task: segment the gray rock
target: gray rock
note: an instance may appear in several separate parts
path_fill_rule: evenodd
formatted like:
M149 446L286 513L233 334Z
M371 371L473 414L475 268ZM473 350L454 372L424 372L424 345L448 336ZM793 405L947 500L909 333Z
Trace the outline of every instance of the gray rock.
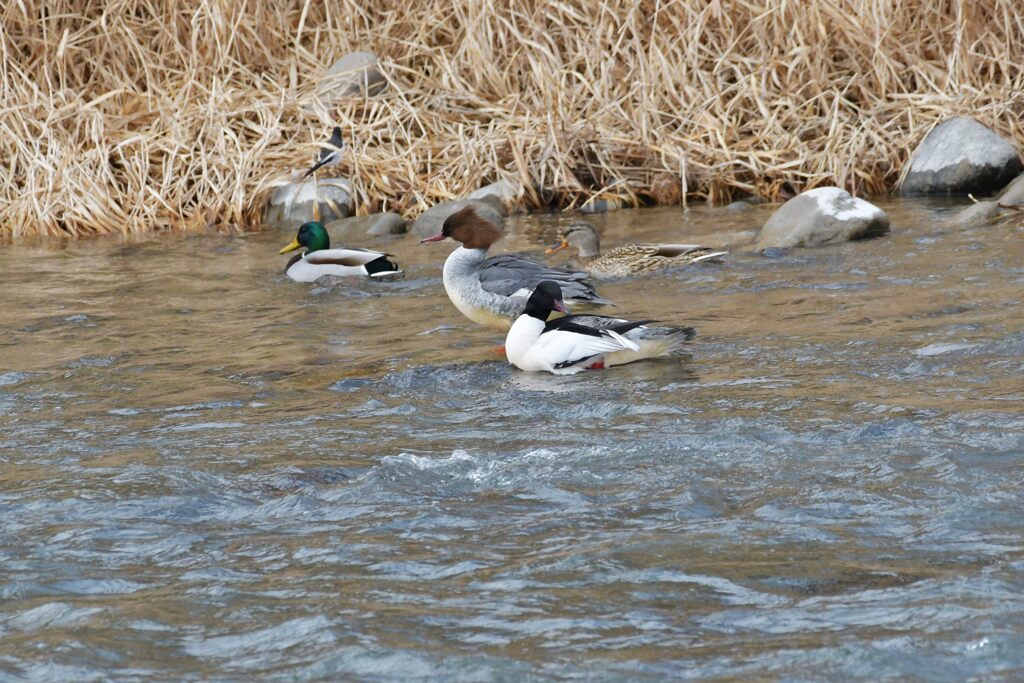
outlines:
M1000 209L996 201L984 201L970 205L951 217L944 223L946 227L955 228L971 228L992 225L1000 215Z
M758 234L758 230L753 230L734 231L694 236L687 236L677 241L704 245L714 249L728 249L752 245Z
M387 81L380 68L377 56L369 52L356 51L345 55L335 62L327 71L319 90L321 100L326 104L348 96L378 94L386 87Z
M351 217L333 221L325 225L333 239L337 239L339 243L350 242L370 236L378 237L382 236L406 234L407 230L407 223L403 217L395 213L387 212L365 216Z
M341 178L319 179L315 187L313 179L285 184L274 190L264 212L263 222L267 224L288 225L295 226L314 219L314 205L319 198L319 211L320 221L324 223L349 216L352 211L352 201L349 181Z
M1018 176L1003 190L998 199L999 203L1006 205L1024 205L1024 173Z
M985 126L971 118L955 118L943 122L929 133L913 155L908 172L901 187L902 194L965 194L970 193L987 194L996 191L1021 172L1020 158L1013 146Z
M412 227L412 233L421 238L430 236L440 232L446 218L467 205L473 205L481 216L501 226L507 213L500 199L493 195L487 195L481 198L473 199L468 198L442 202L431 207L418 217Z
M590 214L605 213L609 211L620 209L624 206L624 202L617 198L595 199L590 200L580 207L580 212Z
M770 248L815 247L884 234L889 230L889 219L884 211L864 200L852 197L849 193L839 187L821 187L801 194L789 200L773 213L759 233L755 245L758 250Z
M738 212L747 211L753 208L753 204L749 202L741 200L737 200L739 201L734 201L725 206L724 208L729 211Z
M481 199L488 196L493 196L498 198L506 207L517 203L524 193L524 187L519 183L507 179L503 179L478 189L467 195L468 199Z

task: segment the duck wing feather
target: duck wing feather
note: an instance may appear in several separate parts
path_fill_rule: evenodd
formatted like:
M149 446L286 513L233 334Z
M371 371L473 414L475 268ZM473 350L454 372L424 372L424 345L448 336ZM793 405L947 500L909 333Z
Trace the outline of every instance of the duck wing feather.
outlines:
M592 284L587 279L589 275L585 272L550 267L516 254L504 254L485 259L478 268L481 286L485 291L503 296L523 295L531 291L541 282L547 280L556 282L562 290L564 298L591 303L607 304L611 302L598 296Z

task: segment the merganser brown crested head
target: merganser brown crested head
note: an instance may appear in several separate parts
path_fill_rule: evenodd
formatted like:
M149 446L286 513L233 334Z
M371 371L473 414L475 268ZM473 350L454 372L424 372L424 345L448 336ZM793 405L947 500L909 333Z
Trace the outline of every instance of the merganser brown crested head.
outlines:
M486 250L502 236L500 228L489 220L481 216L472 205L468 205L447 217L443 224L441 232L428 238L423 239L420 243L440 241L449 238L462 243L463 247L467 249L481 249Z

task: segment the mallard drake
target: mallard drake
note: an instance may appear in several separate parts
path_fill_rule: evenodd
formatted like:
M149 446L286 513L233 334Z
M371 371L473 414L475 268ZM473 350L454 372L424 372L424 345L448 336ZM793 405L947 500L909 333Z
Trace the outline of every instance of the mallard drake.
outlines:
M501 230L495 224L479 215L472 206L467 206L448 217L444 222L440 233L421 240L421 244L450 238L462 244L446 258L443 270L443 282L450 299L462 314L481 325L506 330L521 312L534 288L542 281L553 281L560 289L566 301L594 304L607 304L611 303L597 295L586 273L548 267L519 255L509 254L486 258L487 252L491 245L501 237Z
M615 247L602 254L598 235L592 226L585 222L575 222L563 232L560 244L545 250L550 254L570 246L576 249L578 266L598 278L621 277L676 266L710 260L718 260L729 252L716 250L698 245L672 244L629 244Z
M650 358L682 354L686 343L697 334L693 327L651 326L652 320L631 321L597 315L573 315L547 320L552 311L566 311L557 283L545 281L539 284L531 295L522 313L509 330L505 343L506 356L510 363L525 371L546 371L555 374L573 374L586 370L600 369Z
M358 248L330 248L329 235L323 225L317 221L311 221L302 225L291 242L280 250L281 254L305 247L305 251L292 257L285 268L285 274L292 279L301 282L312 282L324 276L368 276L372 278L378 278L398 275L402 272L395 263L389 260L389 254Z

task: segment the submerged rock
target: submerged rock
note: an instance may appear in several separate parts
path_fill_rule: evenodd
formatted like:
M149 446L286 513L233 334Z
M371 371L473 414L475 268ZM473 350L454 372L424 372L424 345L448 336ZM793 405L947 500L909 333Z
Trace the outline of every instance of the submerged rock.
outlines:
M390 212L386 212L365 216L351 217L333 221L325 226L333 238L337 237L340 242L349 241L367 236L377 237L381 236L405 234L408 229L406 220L400 215Z
M889 218L884 211L864 200L852 197L847 191L837 187L822 187L801 194L791 199L773 213L759 233L755 245L759 251L769 248L814 247L885 234L889 229Z
M479 198L467 198L442 202L431 207L418 217L412 227L412 233L421 238L440 233L445 219L450 215L468 205L473 205L481 216L493 222L499 226L503 225L507 213L502 202L497 196L489 194Z
M966 228L983 227L993 224L999 216L1001 211L996 201L983 201L971 205L963 209L945 221L946 227L955 228Z
M915 152L910 162L910 169L901 187L902 194L962 194L973 193L986 194L996 191L1021 172L1021 163L1016 148L975 119L961 117L948 120L937 126L928 134Z
M387 85L386 79L380 68L377 56L370 52L356 51L345 55L339 59L327 70L320 88L320 99L326 104L347 96L360 95L373 95L382 91Z
M747 201L742 200L739 200L728 203L723 209L734 212L741 212L750 210L754 208L753 204Z
M298 225L314 219L314 206L319 199L319 220L324 223L349 216L352 211L351 187L348 180L339 178L301 181L288 183L277 188L272 194L264 213L263 222L269 224L279 224Z
M1019 175L1004 188L998 199L999 203L1006 205L1024 205L1024 174Z
M687 236L677 241L704 245L714 249L731 249L753 245L759 230L751 229L752 230L734 231L694 236Z

